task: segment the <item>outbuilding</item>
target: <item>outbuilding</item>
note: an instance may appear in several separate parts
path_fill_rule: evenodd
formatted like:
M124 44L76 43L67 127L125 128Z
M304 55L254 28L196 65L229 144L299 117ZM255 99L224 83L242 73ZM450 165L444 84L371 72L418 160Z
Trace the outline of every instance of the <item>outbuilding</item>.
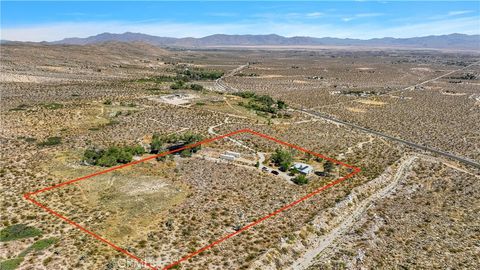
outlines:
M313 167L310 165L302 163L294 163L294 166L293 164L292 168L297 170L302 174L307 175L313 172Z

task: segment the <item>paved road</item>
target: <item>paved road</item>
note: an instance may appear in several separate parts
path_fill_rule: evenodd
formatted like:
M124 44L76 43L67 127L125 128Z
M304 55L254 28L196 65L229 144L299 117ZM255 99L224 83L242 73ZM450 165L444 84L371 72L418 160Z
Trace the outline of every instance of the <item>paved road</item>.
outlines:
M441 150L436 149L426 146L412 142L388 135L388 134L383 133L367 128L351 123L339 120L331 116L326 115L316 111L305 109L298 110L311 115L331 121L336 123L345 125L362 131L367 133L372 134L391 140L407 145L414 148L430 152L444 156L475 167L480 168L480 163L470 159L452 154Z
M223 79L227 77L233 76L238 72L244 69L245 68L249 67L249 63L240 66L215 81L215 87L218 91L227 92L239 92L239 90L235 88L229 86L223 82Z
M346 122L310 109L301 109L297 111L301 111L307 113L316 117L328 120L336 123L345 125L362 131L367 133L372 134L407 145L414 148L444 156L458 161L468 165L480 168L480 163L473 160L440 150L412 142L370 129L352 123ZM236 92L241 91L225 84L222 80L225 77L232 76L243 69L249 66L248 62L247 64L240 66L221 78L217 79L215 83L216 87L222 91L227 91ZM479 61L457 70L451 71L442 75L426 81L407 87L403 89L389 92L389 94L395 92L402 91L422 85L426 83L434 81L454 73L455 72L463 70L472 66L480 63Z

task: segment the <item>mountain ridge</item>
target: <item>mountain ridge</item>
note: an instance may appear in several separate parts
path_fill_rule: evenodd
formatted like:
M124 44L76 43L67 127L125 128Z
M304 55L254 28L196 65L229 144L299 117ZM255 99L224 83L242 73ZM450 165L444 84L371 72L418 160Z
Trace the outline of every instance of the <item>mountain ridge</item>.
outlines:
M142 42L158 46L185 47L204 47L227 46L302 46L366 46L404 47L421 48L448 49L459 49L480 50L480 35L470 35L454 33L447 35L434 35L418 37L404 38L382 37L384 38L361 39L343 38L298 36L290 37L286 37L274 34L260 35L238 35L216 34L199 38L189 37L179 38L155 36L141 33L126 32L121 34L109 33L105 32L100 34L83 38L74 37L46 43L51 44L81 45L94 44L113 41L122 42Z

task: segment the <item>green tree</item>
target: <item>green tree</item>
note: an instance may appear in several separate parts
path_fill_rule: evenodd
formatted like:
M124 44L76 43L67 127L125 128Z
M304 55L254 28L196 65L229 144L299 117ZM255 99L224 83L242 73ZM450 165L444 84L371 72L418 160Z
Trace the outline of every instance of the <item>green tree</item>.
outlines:
M271 158L272 162L277 166L279 166L281 171L287 171L291 166L293 162L293 157L291 152L290 151L277 148Z
M201 85L197 84L190 84L190 88L191 90L200 91L204 89L205 88Z
M116 158L112 155L105 155L101 157L100 157L96 163L95 165L101 166L104 167L110 167L114 166L118 164Z
M277 108L281 110L284 109L288 108L287 107L286 103L285 102L281 100L277 100Z
M163 147L164 142L164 138L160 137L160 135L156 133L154 133L152 137L152 142L151 140L150 147L151 151L149 151L153 154L158 154Z
M292 178L292 180L295 184L300 185L308 184L308 179L305 175L301 174L299 175L295 176L297 177Z
M181 151L180 154L181 157L191 157L192 155L192 151L189 150L191 149L185 149Z
M324 164L324 172L326 173L330 173L332 170L334 166L333 162L329 161L331 160L326 160L326 162Z

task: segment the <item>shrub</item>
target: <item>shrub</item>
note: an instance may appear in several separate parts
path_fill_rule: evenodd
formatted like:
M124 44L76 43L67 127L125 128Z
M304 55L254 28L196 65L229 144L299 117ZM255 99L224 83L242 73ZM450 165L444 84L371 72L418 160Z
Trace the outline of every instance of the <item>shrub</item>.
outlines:
M324 164L324 172L328 174L329 173L331 172L334 166L334 164L329 160L327 160Z
M201 85L197 84L190 84L190 89L193 90L197 91L201 91L205 88Z
M170 89L174 90L183 89L185 87L185 83L182 81L176 81L175 83L170 86Z
M47 103L49 104L44 104L43 107L49 109L53 110L63 108L63 104L55 103Z
M0 269L5 270L13 270L17 268L22 263L24 258L22 257L18 257L16 258L7 260L0 262Z
M61 144L61 137L48 137L45 141L38 143L38 146L51 146Z
M295 184L300 185L308 184L308 179L305 175L301 174L293 178L292 179L292 180Z
M39 229L25 225L26 224L16 224L5 228L0 231L0 242L4 242L9 241L20 239L33 237L41 235L42 233Z
M58 238L53 237L51 238L43 239L39 240L34 243L29 247L22 252L19 256L21 257L25 257L29 252L34 251L40 251L45 249L54 244L58 242Z
M163 150L163 145L165 142L165 141L159 134L155 133L154 133L152 137L152 141L150 144L151 153L153 154L157 154L159 153L162 148Z

